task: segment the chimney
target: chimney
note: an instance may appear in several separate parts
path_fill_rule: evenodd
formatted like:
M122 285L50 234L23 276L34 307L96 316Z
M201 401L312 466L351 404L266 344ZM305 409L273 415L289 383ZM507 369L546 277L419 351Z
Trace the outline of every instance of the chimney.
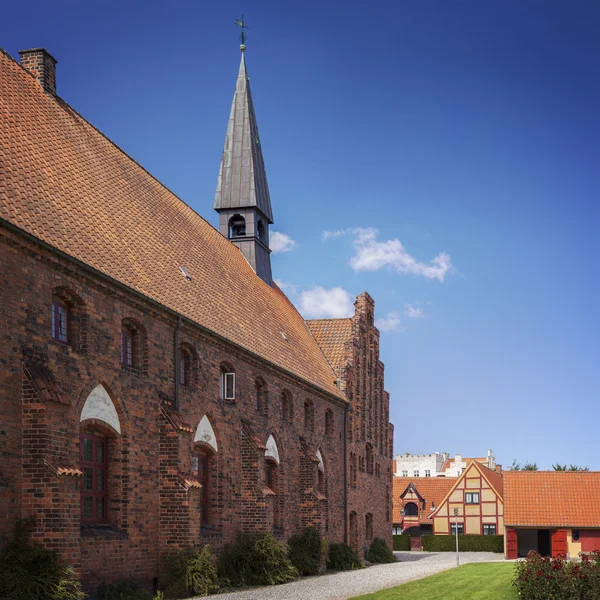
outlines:
M57 61L43 48L36 48L19 51L20 57L20 65L33 74L45 92L56 95L56 65Z

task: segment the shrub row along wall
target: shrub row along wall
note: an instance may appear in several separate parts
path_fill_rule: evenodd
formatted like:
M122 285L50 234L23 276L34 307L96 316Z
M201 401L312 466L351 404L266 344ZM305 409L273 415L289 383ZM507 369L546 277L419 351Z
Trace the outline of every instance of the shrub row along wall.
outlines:
M410 535L406 534L398 534L393 536L393 551L410 551Z
M459 551L467 552L470 551L483 551L501 553L504 551L504 536L500 535L493 536L473 535L458 535ZM454 535L424 535L421 537L423 550L433 552L450 552L456 550L456 540ZM403 536L394 536L394 549L396 549L396 537L405 537Z

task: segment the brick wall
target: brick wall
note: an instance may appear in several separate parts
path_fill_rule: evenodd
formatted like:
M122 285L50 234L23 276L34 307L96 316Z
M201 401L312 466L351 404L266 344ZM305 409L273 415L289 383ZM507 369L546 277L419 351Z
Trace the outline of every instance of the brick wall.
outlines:
M161 308L0 226L0 489L0 543L18 516L37 515L37 537L64 556L80 572L86 588L92 590L103 581L132 578L148 583L159 576L160 553L169 548L209 543L216 551L242 530L271 528L283 540L308 523L327 528L330 541L343 541L345 524L343 428L345 407L340 401L184 321L178 341L192 352L193 375L189 385L180 388L178 411L172 406L175 395L175 334L178 319ZM107 436L109 461L109 490L108 523L101 527L80 527L79 435L84 426ZM210 457L209 527L200 527L199 489L191 484L195 479L194 456L203 443L194 441L197 426L204 415L209 417L219 450ZM81 411L92 390L101 383L117 412L121 433L101 422L80 422ZM51 340L51 307L53 292L70 304L77 330L70 346ZM120 366L122 322L135 323L143 330L143 358L138 369ZM273 433L280 453L276 496L265 494L265 441ZM380 486L385 484L374 476L361 473L352 501L364 522L364 502L381 497ZM234 402L218 399L221 363L228 363L235 369L237 394ZM375 534L389 539L392 525L384 522L377 507L368 508L375 516ZM326 467L326 498L320 497L317 488L319 449ZM256 410L256 380L260 377L266 384L265 400L269 409ZM294 419L290 424L282 419L282 397L292 398ZM305 429L304 404L308 400L314 405L314 426ZM375 461L384 462L374 438L375 421L368 430L376 448ZM325 410L333 412L333 430L325 432ZM381 411L381 403L368 408Z
M367 514L373 514L373 536L383 538L391 548L392 538L392 523L391 519L392 485L393 428L389 421L389 395L384 389L384 365L379 359L379 333L374 325L374 300L365 292L356 299L352 330L352 339L346 343L346 365L338 372L341 388L350 400L348 436L348 473L349 477L348 512L353 513L349 536L354 546L361 552L372 541L367 534L366 521ZM370 469L367 458L368 447L372 453L372 465Z

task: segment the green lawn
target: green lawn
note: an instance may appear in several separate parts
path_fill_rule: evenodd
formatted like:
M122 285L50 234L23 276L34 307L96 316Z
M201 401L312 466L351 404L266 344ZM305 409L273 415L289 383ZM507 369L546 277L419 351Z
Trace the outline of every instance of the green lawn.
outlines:
M514 563L477 563L462 566L432 576L378 592L354 598L353 600L420 600L516 600L517 596L512 584L515 568Z

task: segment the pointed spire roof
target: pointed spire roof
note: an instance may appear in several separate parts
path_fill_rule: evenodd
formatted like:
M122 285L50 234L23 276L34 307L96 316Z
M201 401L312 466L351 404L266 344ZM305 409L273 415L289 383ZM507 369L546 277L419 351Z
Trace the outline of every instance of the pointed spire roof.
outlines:
M218 210L231 208L256 207L260 210L269 223L273 223L273 218L266 174L256 119L245 62L244 47L242 47L241 61L231 109L214 202L214 208Z

